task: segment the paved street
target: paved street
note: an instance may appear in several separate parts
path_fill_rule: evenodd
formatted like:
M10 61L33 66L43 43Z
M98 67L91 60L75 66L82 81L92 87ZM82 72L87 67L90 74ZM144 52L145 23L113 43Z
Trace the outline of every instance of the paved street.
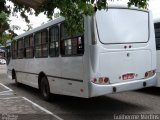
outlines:
M114 119L114 116L120 114L160 114L160 88L149 88L141 90L112 94L94 98L89 99L85 99L73 97L61 96L55 96L51 102L46 102L42 100L37 89L36 89L23 85L20 87L16 87L16 86L13 81L7 78L6 71L6 67L0 65L0 82L10 88L15 92L14 96L23 96L27 98L41 106L50 111L54 114L65 120L110 120ZM160 119L160 116L157 117Z

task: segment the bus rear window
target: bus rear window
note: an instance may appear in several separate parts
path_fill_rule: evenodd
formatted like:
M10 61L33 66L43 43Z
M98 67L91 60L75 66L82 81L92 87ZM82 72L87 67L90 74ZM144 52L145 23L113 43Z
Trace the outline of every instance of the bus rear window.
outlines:
M105 44L113 44L134 43L147 42L149 39L149 13L145 11L136 10L130 9L122 9L108 8L110 9L106 10L97 11L96 15L97 29L99 36L100 41Z

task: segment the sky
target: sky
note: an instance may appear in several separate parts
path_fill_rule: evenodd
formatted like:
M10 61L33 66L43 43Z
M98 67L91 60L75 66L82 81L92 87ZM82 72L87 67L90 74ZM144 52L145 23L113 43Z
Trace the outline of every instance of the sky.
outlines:
M10 16L10 20L11 20L10 24L12 25L16 25L20 26L21 29L19 30L15 30L15 33L19 34L17 35L24 33L25 31L23 30L27 30L27 26L25 25L27 25L24 19L22 19L19 15L18 18L13 16ZM33 28L37 27L44 23L47 23L48 19L49 20L43 13L38 16L32 15L27 15L29 16L30 24L30 26L31 24ZM152 10L154 20L156 18L160 18L160 0L150 0L149 5L149 9ZM125 4L127 3L127 0L120 0L116 2L120 3ZM11 6L11 3L7 3L10 4ZM117 0L113 1L115 2Z
M18 17L10 16L10 21L11 19L10 25L16 25L20 27L20 30L15 30L14 29L15 33L19 34L23 34L22 33L26 31L23 31L28 29L27 25L26 27L27 24L24 19L19 16ZM47 23L48 19L49 20L43 13L37 16L33 15L29 15L30 24L29 22L29 24L34 28L39 26L44 23Z

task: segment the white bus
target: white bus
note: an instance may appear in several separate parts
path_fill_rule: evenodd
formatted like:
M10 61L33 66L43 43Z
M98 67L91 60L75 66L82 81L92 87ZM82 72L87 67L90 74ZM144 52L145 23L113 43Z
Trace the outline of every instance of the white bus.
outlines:
M7 40L6 43L5 47L6 45L6 63L9 64L11 57L11 40Z
M156 18L158 19L154 19L154 25L155 31L156 45L156 49L157 51L156 50L157 56L157 72L156 70L157 78L157 86L160 87L160 18Z
M156 66L156 52L155 45L154 28L151 13L148 11L135 8L129 8L121 6L111 6L106 10L97 10L93 17L84 17L84 33L70 36L67 33L64 27L64 18L61 17L41 26L16 37L12 42L11 52L12 56L8 65L8 74L17 84L21 83L40 89L42 96L47 101L50 97L51 93L88 98L117 92L139 89L144 87L155 86L156 82L156 72L155 74Z

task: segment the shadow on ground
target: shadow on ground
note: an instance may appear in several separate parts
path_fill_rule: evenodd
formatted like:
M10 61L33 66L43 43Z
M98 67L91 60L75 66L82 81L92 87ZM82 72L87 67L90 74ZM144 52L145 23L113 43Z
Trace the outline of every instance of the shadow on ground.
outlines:
M147 87L149 88L139 89L141 90L136 90L136 92L141 92L147 94L156 95L154 96L159 96L160 98L160 87Z
M114 114L128 114L137 113L137 114L142 111L148 109L150 109L145 106L137 105L130 102L127 102L109 97L110 96L104 96L86 99L87 98L80 98L67 96L59 95L55 95L52 97L52 101L49 103L46 102L46 104L49 104L54 107L56 106L57 110L55 109L56 114L67 120L72 118L78 120L101 120L105 120L110 119L110 120L114 119ZM39 92L38 90L31 87L24 85L20 85L22 86L17 88L18 89L26 93L30 94L37 99L41 99L40 95L39 97ZM9 86L10 88L17 89L14 83L6 85ZM139 90L141 91L136 91L138 92L142 92L146 90Z

